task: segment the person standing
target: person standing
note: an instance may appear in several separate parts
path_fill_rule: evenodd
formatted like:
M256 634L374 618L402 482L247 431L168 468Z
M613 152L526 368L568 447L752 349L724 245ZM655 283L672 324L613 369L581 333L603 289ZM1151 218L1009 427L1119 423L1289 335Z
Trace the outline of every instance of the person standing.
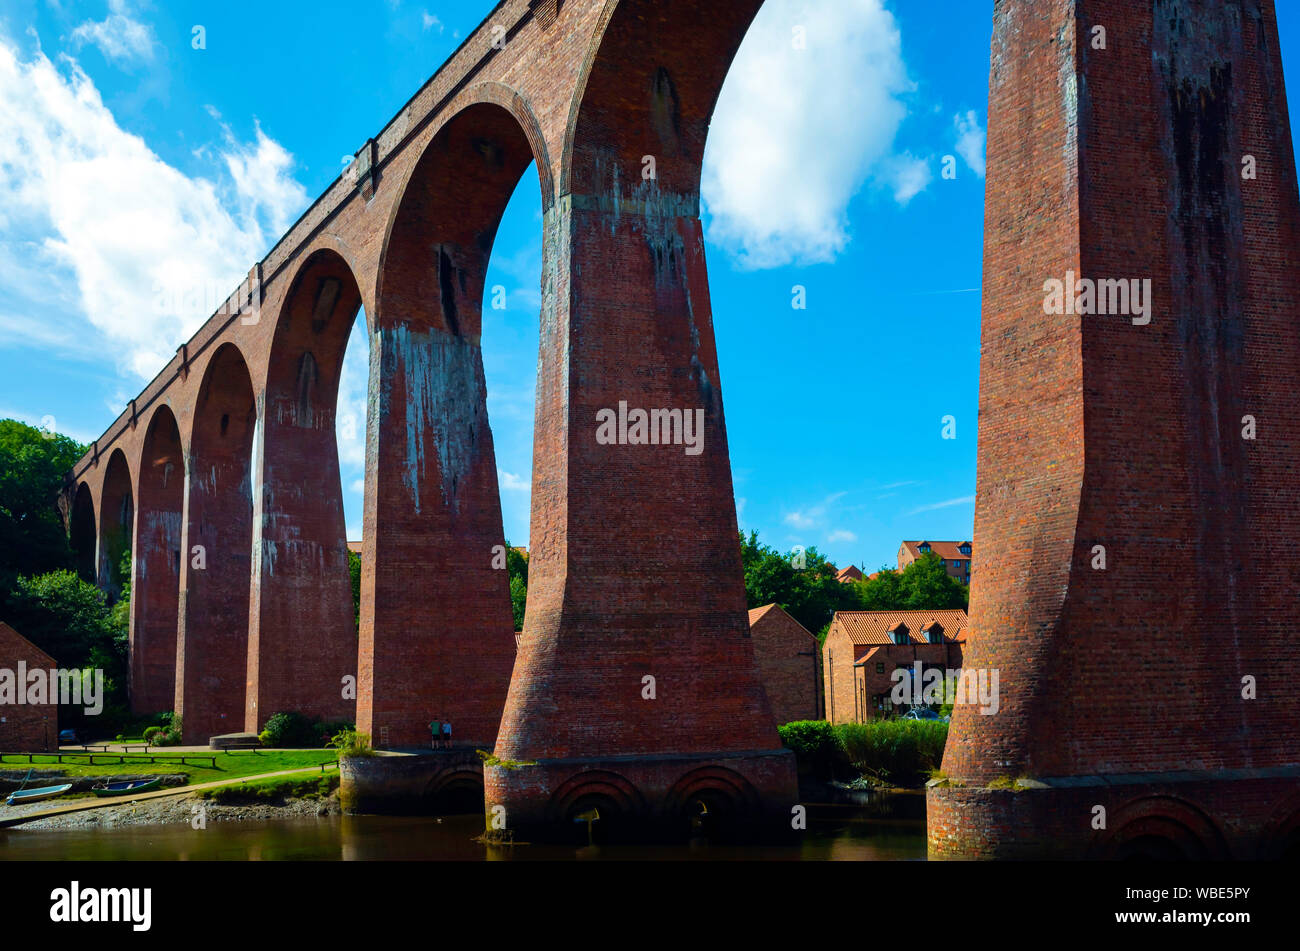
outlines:
M444 721L442 725L443 738L444 748L450 748L452 744L452 724L448 721Z

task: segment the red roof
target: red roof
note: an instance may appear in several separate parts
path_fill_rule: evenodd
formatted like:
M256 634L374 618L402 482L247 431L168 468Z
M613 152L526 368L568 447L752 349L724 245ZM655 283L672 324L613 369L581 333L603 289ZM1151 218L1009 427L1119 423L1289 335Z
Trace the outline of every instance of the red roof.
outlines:
M837 624L847 635L855 646L876 645L886 645L895 643L892 633L901 623L907 626L910 644L928 644L925 633L936 621L943 629L945 643L964 639L964 634L969 622L966 612L961 609L944 610L896 611L836 611L832 624L833 629Z
M921 557L922 553L919 549L920 544L928 544L932 553L946 560L969 560L971 556L960 551L960 546L972 546L972 541L963 541L904 540L903 544L914 559Z
M838 572L836 577L841 583L845 583L851 580L856 581L863 580L863 574L856 566L850 565Z

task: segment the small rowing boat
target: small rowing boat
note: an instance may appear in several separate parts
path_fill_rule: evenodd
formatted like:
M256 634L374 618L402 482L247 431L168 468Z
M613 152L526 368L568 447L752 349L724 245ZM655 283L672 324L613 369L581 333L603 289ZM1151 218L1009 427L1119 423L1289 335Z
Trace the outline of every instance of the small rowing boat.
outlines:
M149 791L160 785L162 777L158 777L148 780L139 780L96 784L91 791L98 797L113 797Z
M12 792L5 801L5 805L15 805L24 803L40 801L57 797L71 790L73 784L67 783L59 785L42 787Z

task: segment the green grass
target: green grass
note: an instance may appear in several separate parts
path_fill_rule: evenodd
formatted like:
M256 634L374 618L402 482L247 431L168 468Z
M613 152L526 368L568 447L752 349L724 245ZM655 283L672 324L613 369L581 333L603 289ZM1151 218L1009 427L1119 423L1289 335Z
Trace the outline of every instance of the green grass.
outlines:
M277 777L253 781L215 789L201 790L197 795L202 798L225 804L279 802L291 798L320 798L329 796L340 785L338 772L332 771L318 777Z
M337 750L298 750L292 751L260 750L256 751L214 752L216 768L196 764L132 762L121 764L99 764L92 766L66 760L59 765L52 756L33 755L34 763L28 764L25 757L7 756L0 764L0 770L17 773L20 779L29 768L57 770L67 777L162 774L187 776L189 786L262 773L304 768L337 761Z

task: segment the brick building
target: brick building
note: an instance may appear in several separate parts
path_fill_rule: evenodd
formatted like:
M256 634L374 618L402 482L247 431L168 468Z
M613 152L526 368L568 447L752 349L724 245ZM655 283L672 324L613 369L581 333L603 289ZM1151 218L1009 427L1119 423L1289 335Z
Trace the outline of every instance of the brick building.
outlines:
M893 671L900 667L911 669L919 661L925 670L932 668L960 669L968 619L964 609L910 611L844 611L835 613L823 647L823 675L826 719L833 723L862 722L894 712L889 698L894 686Z
M969 585L971 576L972 542L968 540L962 541L904 540L900 546L897 558L897 566L900 571L926 554L933 553L942 559L949 575L965 584Z
M816 638L776 603L749 611L749 622L755 660L761 682L766 692L777 725L799 720L818 719L822 716L820 668Z
M44 704L10 703L7 697L0 704L0 751L47 751L58 749L58 705L52 701ZM0 668L11 671L16 678L19 662L24 663L27 670L52 670L57 665L50 656L20 635L6 623L0 621ZM16 689L25 690L25 684L15 683Z

